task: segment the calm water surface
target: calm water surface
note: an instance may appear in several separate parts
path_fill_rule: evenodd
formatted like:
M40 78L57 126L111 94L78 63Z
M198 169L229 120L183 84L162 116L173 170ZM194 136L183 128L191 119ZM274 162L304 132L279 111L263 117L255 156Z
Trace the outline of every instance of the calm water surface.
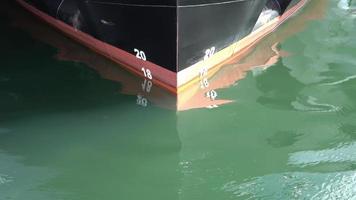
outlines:
M245 60L227 65L226 70L235 70L235 77L226 78L226 73L216 75L211 80L217 95L216 102L209 106L203 98L190 98L196 103L184 103L184 111L176 112L172 107L175 103L174 98L153 85L149 91L151 97L139 88L146 89L145 82L105 61L76 44L31 17L11 3L1 8L0 116L0 200L31 200L133 200L182 199L186 200L265 199L356 199L356 11L337 1L323 1L315 0L295 18L291 20L257 46ZM268 58L273 61L271 67L258 67L241 73L239 68L264 55L276 52ZM220 78L227 81L214 82Z

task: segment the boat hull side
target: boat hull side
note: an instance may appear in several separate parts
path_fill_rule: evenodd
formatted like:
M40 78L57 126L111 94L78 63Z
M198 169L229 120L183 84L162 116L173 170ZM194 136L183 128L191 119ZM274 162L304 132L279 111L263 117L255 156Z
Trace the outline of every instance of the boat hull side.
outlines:
M197 63L205 58L207 50L212 48L216 51L219 51L231 45L249 34L252 30L262 10L266 3L266 0L244 0L238 1L223 2L219 4L211 4L211 5L179 7L178 12L178 71L181 71ZM233 50L229 53L232 54Z
M165 88L170 91L176 93L177 91L177 78L176 73L171 71L152 62L138 59L135 55L127 52L114 46L104 42L61 21L55 18L41 10L28 3L23 0L16 0L17 2L36 16L43 20L54 27L63 32L68 36L100 54L116 62L124 67L130 71L140 76L144 76L144 73L142 72L142 68L149 69L153 76L153 82L158 85Z
M178 72L177 77L177 81L178 93L182 92L193 85L198 83L202 81L201 74L202 69L208 70L207 77L210 77L216 72L223 66L230 63L234 60L238 59L242 57L254 47L258 42L271 33L282 24L287 20L298 12L302 8L307 4L309 0L294 0L291 4L285 11L282 16L276 18L258 29L232 44L225 48L216 52L209 59L205 60L201 57L200 61Z

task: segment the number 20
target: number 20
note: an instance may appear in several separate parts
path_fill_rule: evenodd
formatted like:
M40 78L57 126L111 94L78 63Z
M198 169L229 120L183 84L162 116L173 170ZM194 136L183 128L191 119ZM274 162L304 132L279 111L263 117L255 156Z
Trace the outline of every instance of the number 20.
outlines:
M139 50L135 48L134 51L136 54L136 58L146 61L146 56L144 52L144 51Z
M214 47L210 47L212 48L207 49L205 52L204 60L206 60L213 56L215 53L216 48Z

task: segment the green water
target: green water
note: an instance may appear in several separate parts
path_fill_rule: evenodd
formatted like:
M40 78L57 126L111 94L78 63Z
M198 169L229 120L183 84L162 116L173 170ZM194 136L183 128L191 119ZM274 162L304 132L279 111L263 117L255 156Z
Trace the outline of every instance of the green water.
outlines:
M279 58L278 62L265 70L255 69L246 73L246 77L225 88L217 89L218 99L228 99L234 101L212 109L203 108L177 112L161 104L149 102L147 107L138 105L137 94L130 94L123 83L106 78L83 62L58 59L58 48L44 41L43 37L36 37L23 27L15 15L22 11L11 3L1 8L0 119L0 200L133 200L182 199L186 200L269 199L356 199L356 15L352 8L348 10L341 9L337 1L330 0L324 7L323 17L311 20L301 29L285 38L277 47L282 51L288 52L288 56ZM292 20L281 29L288 30L296 26ZM127 79L133 76L122 70ZM50 38L58 38L53 32ZM25 19L32 18L24 13ZM278 37L277 33L269 37ZM76 52L67 52L68 56Z

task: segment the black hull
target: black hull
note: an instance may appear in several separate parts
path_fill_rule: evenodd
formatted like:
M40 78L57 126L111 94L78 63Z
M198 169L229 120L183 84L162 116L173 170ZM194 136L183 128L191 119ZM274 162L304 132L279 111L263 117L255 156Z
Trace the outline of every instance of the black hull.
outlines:
M26 0L26 2L47 14L69 25L75 29L85 33L105 43L139 57L139 52L144 52L144 59L172 72L177 73L205 59L207 49L214 49L215 53L235 43L251 33L261 13L266 6L273 6L281 16L292 4L297 4L300 0L275 0L238 0L234 1L216 0L94 0Z
M178 11L178 49L179 54L178 67L178 71L180 71L187 68L203 59L205 55L205 51L210 48L214 48L216 53L221 50L236 42L247 35L251 32L262 10L266 3L266 0L245 0L207 6L191 7L181 7Z

